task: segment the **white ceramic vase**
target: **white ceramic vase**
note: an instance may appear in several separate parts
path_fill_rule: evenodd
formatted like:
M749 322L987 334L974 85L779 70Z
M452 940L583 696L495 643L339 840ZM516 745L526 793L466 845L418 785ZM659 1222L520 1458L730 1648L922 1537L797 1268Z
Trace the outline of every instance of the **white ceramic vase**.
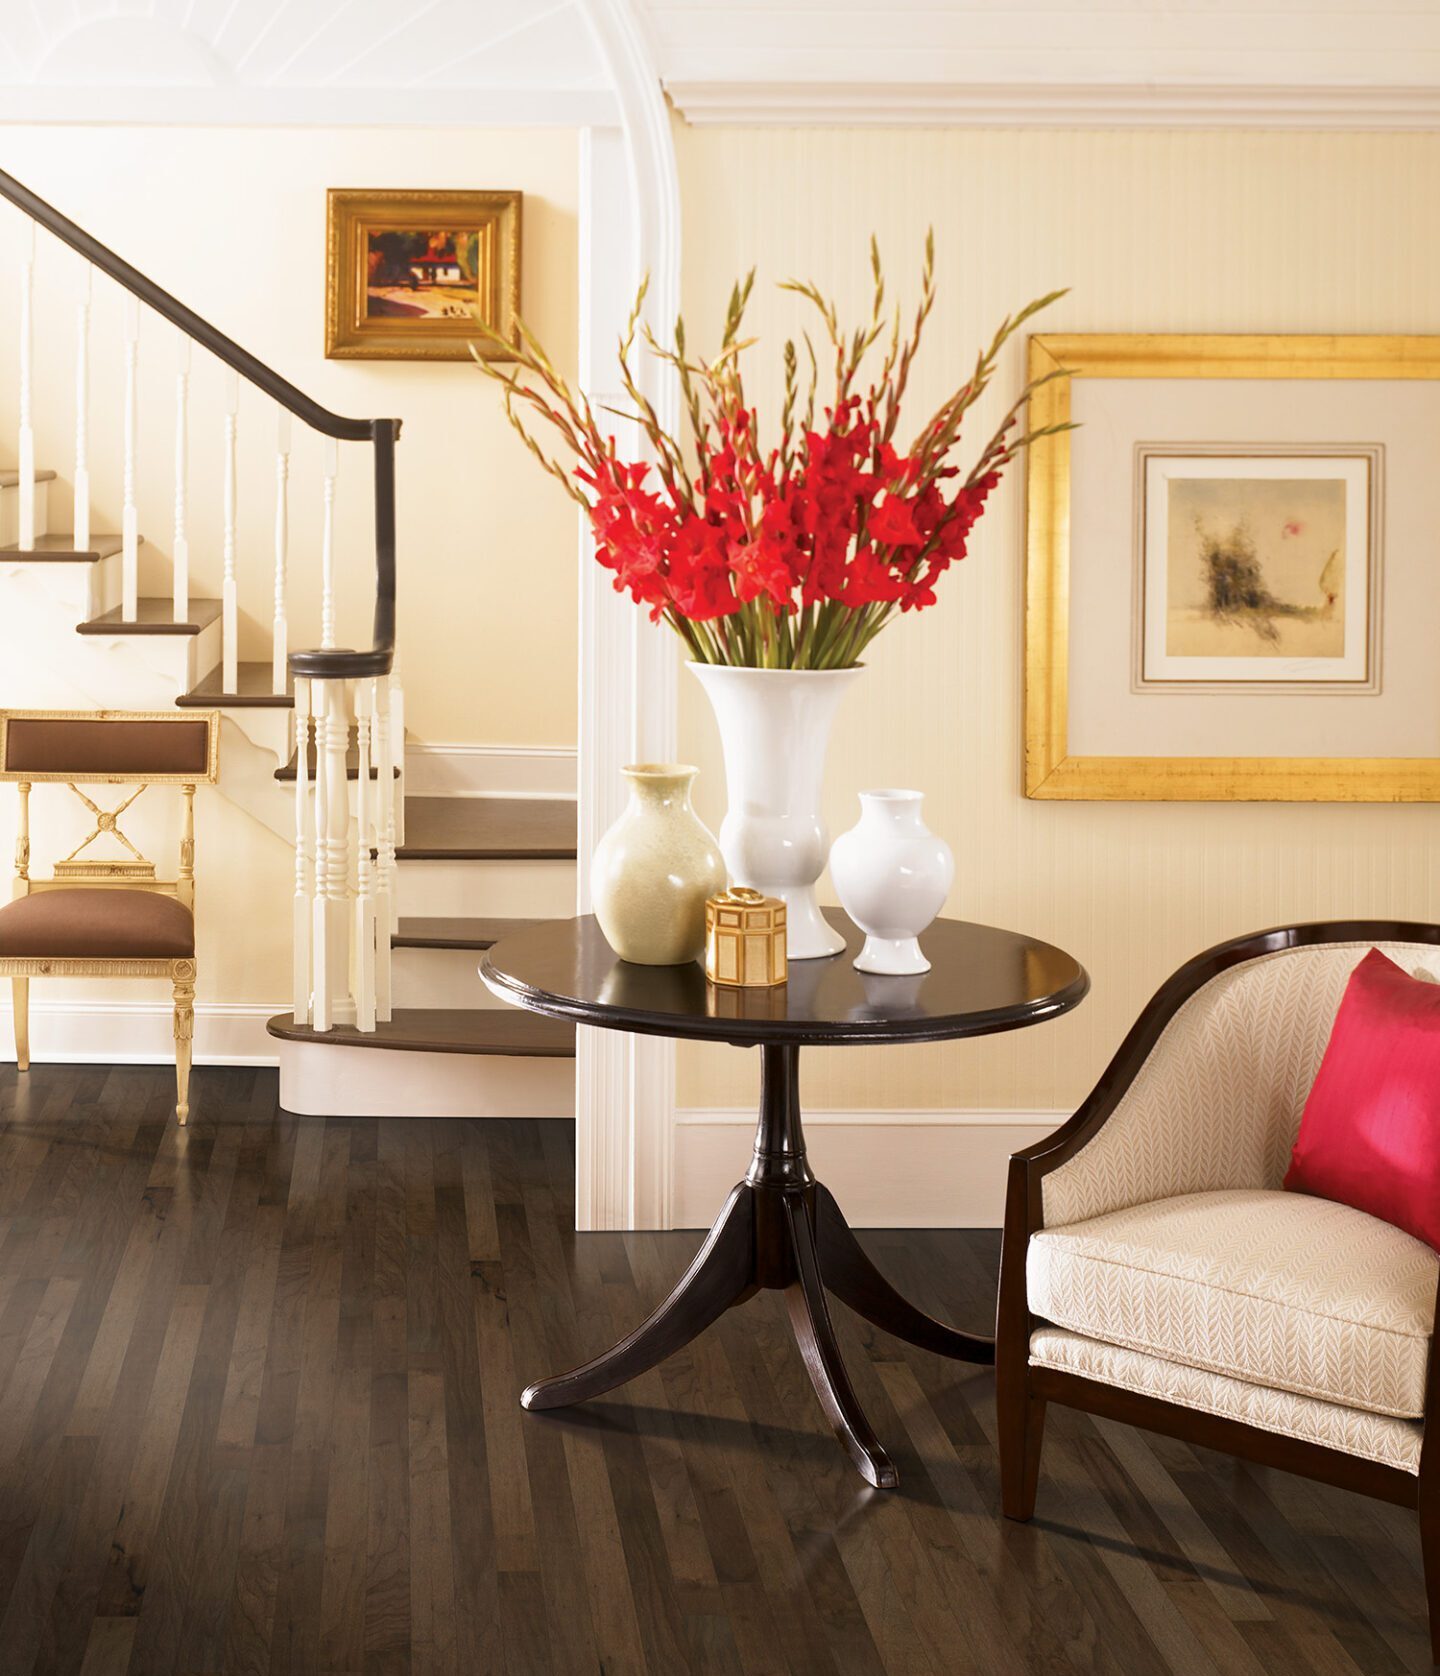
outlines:
M630 785L630 803L597 844L591 864L591 896L595 916L608 943L623 960L644 965L676 965L698 960L703 953L705 901L726 886L725 869L717 841L696 815L690 802L690 786L698 770L680 764L637 764L622 769Z
M692 663L689 667L705 689L716 715L724 751L728 805L719 840L732 883L783 899L787 906L787 957L790 962L833 955L845 947L843 938L822 918L814 888L827 860L828 836L819 811L829 733L839 699L860 671L856 668L820 671L746 668Z
M859 793L862 814L858 823L836 840L830 855L831 878L843 907L867 938L854 964L859 971L892 975L917 975L931 969L917 939L943 907L954 879L954 861L949 845L928 830L921 815L923 796L919 791L885 789Z

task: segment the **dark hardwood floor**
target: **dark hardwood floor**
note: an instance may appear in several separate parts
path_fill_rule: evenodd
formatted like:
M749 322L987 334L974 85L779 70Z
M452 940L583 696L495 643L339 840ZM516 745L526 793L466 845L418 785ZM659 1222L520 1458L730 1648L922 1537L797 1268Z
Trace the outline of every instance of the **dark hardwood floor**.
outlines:
M868 1490L823 1426L775 1293L758 1297L661 1369L584 1410L527 1417L516 1404L523 1383L604 1348L670 1285L696 1246L695 1234L573 1236L571 1129L562 1123L294 1119L277 1114L273 1072L198 1070L190 1129L176 1130L168 1071L40 1066L23 1078L0 1066L0 1674L452 1672L459 1676L709 1676L1109 1672L1121 1676L1343 1676L1429 1670L1413 1515L1106 1423L1053 1411L1036 1522L1020 1528L999 1519L991 1370L943 1361L885 1338L836 1307L855 1385L902 1475L898 1493ZM996 1234L866 1234L870 1251L920 1304L975 1326L992 1313Z

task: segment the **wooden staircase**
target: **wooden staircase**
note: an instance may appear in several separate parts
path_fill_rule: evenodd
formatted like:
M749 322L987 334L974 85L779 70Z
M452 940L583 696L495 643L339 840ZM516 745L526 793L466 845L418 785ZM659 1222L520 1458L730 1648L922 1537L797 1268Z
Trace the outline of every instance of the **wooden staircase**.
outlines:
M396 573L394 451L400 421L347 419L322 407L2 171L0 195L31 219L20 246L17 468L0 470L0 673L0 704L119 709L204 708L222 713L220 793L296 847L295 895L256 905L272 944L295 930L293 1005L267 1024L279 1058L282 1103L311 1114L560 1115L573 1112L573 1030L494 1002L476 973L477 955L510 925L574 911L576 815L573 797L405 797L403 699L394 668ZM375 506L375 588L372 644L359 650L338 649L333 510L341 444L360 445L369 454ZM122 306L123 452L121 533L94 533L89 470L91 413L121 417L114 391L90 393L95 280L114 282ZM317 549L320 610L316 638L297 651L288 597L291 421L308 426L323 440L323 515ZM223 520L214 552L191 554L188 487L192 345L218 360L226 383L208 446L221 445ZM140 554L138 447L160 447L173 471L173 538ZM272 482L239 477L237 446L242 381L280 412ZM138 400L140 346L156 337L141 317L157 316L176 366L174 418L159 428ZM38 371L35 302L55 287L56 247L35 237L44 228L60 246L59 291L74 290L76 335ZM74 457L62 514L58 471L36 468L37 410L61 407L74 422ZM271 623L270 657L239 660L242 608L248 625ZM242 498L245 526L274 529L267 566L237 536ZM141 593L167 570L169 593Z
M322 1033L284 1013L270 1020L268 1030L280 1045L281 1103L289 1110L333 1115L572 1116L574 1027L522 1012L492 998L478 977L478 955L508 932L540 918L573 912L577 816L569 798L417 796L405 799L405 841L397 849L401 917L392 938L395 1005L391 1019L365 1034L343 1025ZM533 909L521 917L492 910L506 905ZM294 774L293 762L276 774Z

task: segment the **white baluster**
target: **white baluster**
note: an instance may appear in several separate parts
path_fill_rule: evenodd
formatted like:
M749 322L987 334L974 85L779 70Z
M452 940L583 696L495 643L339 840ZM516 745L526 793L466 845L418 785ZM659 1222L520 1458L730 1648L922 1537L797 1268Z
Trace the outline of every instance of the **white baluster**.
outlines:
M354 1013L347 992L348 972L346 898L349 884L348 843L350 826L346 758L349 721L345 682L329 680L317 683L316 816L316 889L313 958L315 979L315 1030L328 1030L337 1022L349 1022Z
M125 300L125 333L124 356L125 369L122 540L122 619L127 622L135 622L138 611L138 514L136 502L136 454L138 439L138 356L140 325L140 308L138 299L128 294Z
M238 605L236 571L238 472L237 438L238 434L239 376L232 371L227 374L227 397L224 431L223 570L222 595L222 691L233 694L238 688Z
M84 268L83 290L77 306L75 463L73 477L73 547L78 552L90 551L90 492L88 462L88 432L90 389L89 344L93 281L93 266L87 262Z
M273 625L272 630L272 692L277 695L284 695L287 685L288 628L287 609L288 534L288 485L291 439L291 415L283 407L279 412L276 464L276 486Z
M322 578L321 625L321 647L328 649L335 647L334 544L334 523L336 484L338 469L338 442L331 437L325 440L321 564Z
M378 775L378 795L376 821L376 1017L386 1023L392 1018L391 939L398 929L395 877L396 861L394 752L390 708L390 682L384 675L375 681L375 734Z
M310 681L297 678L294 699L296 754L295 853L295 884L293 910L293 970L294 1020L297 1025L309 1024L311 1015L311 942L314 890L314 851L309 817L310 813L308 756L310 745Z
M173 621L178 624L189 620L188 493L188 401L191 349L189 337L180 332L177 338L175 458L174 463L173 608Z
M35 223L27 218L23 239L20 308L18 470L18 548L23 551L33 550L35 543L35 444L33 424L34 276L36 246Z
M405 837L406 764L405 759L405 700L400 668L400 658L397 650L394 656L389 681L389 696L392 742L392 758L397 772L394 797L396 845L403 845Z
M312 684L313 698L315 769L313 812L314 846L313 884L311 904L310 954L312 977L311 1023L316 1032L329 1030L333 1024L332 975L328 958L330 947L325 908L328 861L326 838L328 823L327 723L326 714L330 682L316 681Z
M352 989L356 1010L356 1028L362 1032L373 1032L376 1025L376 949L378 928L374 865L371 856L372 847L371 731L374 683L361 679L354 689L357 757L356 889L352 929Z

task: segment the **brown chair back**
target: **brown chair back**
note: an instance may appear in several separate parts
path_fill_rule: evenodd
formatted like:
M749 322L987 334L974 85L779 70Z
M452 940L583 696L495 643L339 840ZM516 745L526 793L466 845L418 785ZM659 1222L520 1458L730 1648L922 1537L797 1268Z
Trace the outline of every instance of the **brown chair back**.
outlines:
M194 910L194 850L193 795L197 782L214 783L218 772L218 712L60 712L0 710L0 781L18 782L20 796L15 895L80 886L151 890L174 896ZM68 857L56 862L52 879L36 880L30 874L29 797L31 782L64 782L95 816L96 828ZM170 881L157 878L154 863L140 854L122 831L117 818L147 785L176 784L183 793L183 818L177 879ZM133 784L139 789L115 811L105 811L78 789L80 784ZM80 856L103 833L112 834L130 853L130 859L100 860Z
M214 782L217 773L218 713L177 711L165 713L10 711L0 711L0 780L98 783Z

